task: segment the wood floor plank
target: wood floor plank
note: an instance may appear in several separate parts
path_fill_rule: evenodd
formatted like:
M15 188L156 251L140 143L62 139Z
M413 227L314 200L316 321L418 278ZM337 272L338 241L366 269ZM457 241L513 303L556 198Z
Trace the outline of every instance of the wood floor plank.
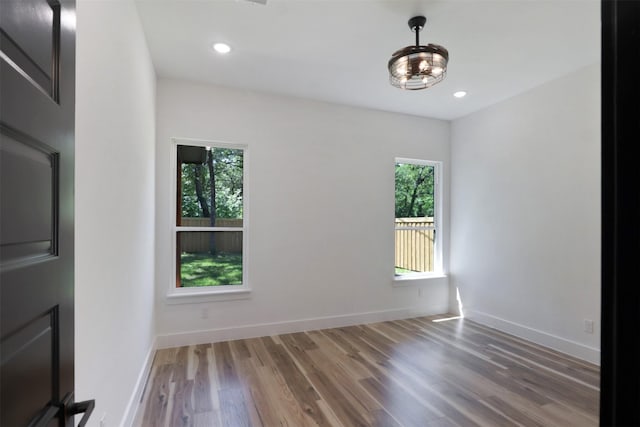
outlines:
M487 335L492 339L498 340L504 343L516 345L533 353L542 355L550 358L554 358L576 368L592 374L599 378L599 367L586 361L578 359L572 356L564 354L552 349L545 347L536 344L483 325L470 321L466 321L465 325L471 330L479 331Z
M267 376L271 371L266 371L261 367L257 367L253 365L251 358L243 358L237 361L238 373L241 377L245 379L245 401L249 395L255 407L259 420L259 424L267 426L274 425L282 425L281 418L278 414L280 408L276 393L263 393L263 390L272 389L275 381L271 376Z
M598 425L599 399L599 368L589 363L462 318L445 314L394 321L158 350L155 356L134 423L135 427L243 427L312 427L316 426L443 427L503 426L546 427L589 427Z
M217 371L217 377L219 384L218 389L234 389L239 387L240 381L237 375L235 366L229 343L230 342L219 342L213 344L214 355Z
M528 408L517 407L513 402L509 402L497 396L490 396L482 400L485 404L495 409L524 427L544 427L546 422L540 417L534 412L530 410L535 406L531 406ZM540 408L535 408L539 411Z
M410 371L405 371L400 367L390 371L386 381L393 381L405 389L407 393L411 394L424 403L428 403L428 406L434 409L452 421L461 426L468 427L473 427L479 425L458 408L454 402L446 398L440 389L440 383L426 380ZM405 393L399 392L400 396Z
M176 391L176 383L170 381L169 386L169 390L168 395L166 399L167 403L166 407L166 411L163 417L160 418L161 426L166 427L172 427L172 420L173 410L176 403L175 399Z
M331 378L338 388L354 407L359 408L365 413L372 414L370 422L375 425L375 419L382 417L381 411L385 412L380 403L373 398L367 391L358 385L357 380L371 377L370 372L363 366L346 356L333 342L325 339L323 334L316 332L308 335L318 344L318 348L313 350L309 350L308 353L319 369L329 372ZM345 381L344 378L352 378L357 381Z
M443 417L438 419L429 421L424 424L424 427L456 427L459 425L454 423L449 419L445 417Z
M363 387L378 401L384 404L387 412L402 425L408 427L421 427L427 422L442 418L442 414L437 413L421 404L417 399L406 393L402 389L392 382L384 384L373 378L359 380Z
M504 371L497 366L485 363L486 358L479 359L466 353L452 348L442 351L446 361L431 360L427 363L443 366L442 380L449 383L454 382L463 385L464 389L474 390L479 396L498 393L496 387L524 397L531 400L540 405L552 402L549 398L517 382L511 381L501 375L497 375L498 370ZM415 340L420 341L424 339L424 344L432 344L432 340L417 333ZM499 366L505 366L516 365L506 359L498 358ZM476 385L480 385L481 390L477 390ZM397 322L400 326L406 322ZM476 383L469 380L476 379ZM485 356L491 356L490 352Z
M172 370L172 366L164 364L157 367L153 380L151 388L148 390L149 394L143 420L143 425L148 426L160 426L164 425L164 421L167 417L167 409L169 397L169 389Z
M327 359L339 366L343 372L351 378L360 379L371 377L373 373L356 357L352 357L348 354L329 337L319 331L307 333L316 345L316 349L307 350L311 353L321 353Z
M325 415L317 404L320 397L313 383L302 371L294 361L290 353L285 350L284 346L276 343L272 338L268 337L262 340L266 348L273 357L279 372L283 377L292 393L305 413L314 420L317 425L328 425ZM305 352L296 339L296 334L290 334L279 337L287 347L290 345L294 352Z
M347 334L353 344L363 351L362 357L366 360L369 356L374 355L375 365L369 365L369 370L378 372L373 376L381 383L387 383L392 381L404 388L404 392L400 390L396 393L403 395L407 393L412 394L418 399L422 398L423 403L428 401L428 406L437 410L446 415L451 419L456 421L460 426L472 426L477 425L438 394L423 384L434 384L443 380L439 377L435 376L431 373L426 373L425 371L417 372L409 365L396 361L390 362L388 357L379 352L355 334ZM345 332L342 330L333 330L340 334ZM406 360L406 357L400 358L396 359Z
M215 411L211 411L213 412L194 414L194 420L193 427L219 427L223 424L221 424L219 414Z
M344 352L346 356L352 359L360 365L369 374L368 377L373 377L378 379L382 379L381 367L375 363L375 357L371 359L370 355L364 356L363 354L355 345L352 338L349 338L345 332L337 329L331 329L320 331L325 335L332 340L332 342Z
M177 352L179 348L168 348L162 349L157 350L154 360L154 363L157 363L159 365L170 365L175 363L175 357Z
M229 342L233 353L234 359L247 359L251 357L250 351L245 340L237 340Z
M213 409L210 387L209 362L209 352L211 344L195 346L194 352L198 359L195 375L193 382L194 394L194 410L196 413L211 412Z
M185 380L183 379L175 382L174 402L173 402L170 426L191 427L194 425L194 416L195 412L193 406L192 400L193 394L193 380Z
M490 427L497 426L516 426L518 424L500 412L494 411L488 406L463 389L455 386L449 383L443 383L439 385L439 390L444 399L449 402L468 417L476 422L478 425Z
M259 390L255 389L256 405L260 413L264 418L263 425L267 426L274 425L307 427L305 426L314 426L318 424L315 420L324 423L323 415L320 408L315 404L311 406L305 404L304 400L297 399L284 378L280 375L278 371L265 368L261 368L256 371L258 375L262 380L263 390L271 390L274 392L266 393ZM270 414L273 421L267 421L266 414Z
M181 347L176 350L174 362L171 364L172 368L172 382L182 382L186 380L188 375L189 353L189 347Z
M221 411L222 425L225 427L251 427L254 425L251 422L244 397L241 390L237 388L227 388L219 390L219 395Z
M591 413L597 408L598 396L598 392L588 388L572 384L561 378L557 378L550 375L543 371L536 371L535 373L525 368L517 367L510 370L512 374L510 378L514 378L516 382L526 385L541 394L548 396L554 402L558 402L586 413Z
M370 416L363 413L353 406L352 402L348 399L332 379L330 373L319 368L309 354L298 342L294 334L290 334L281 336L283 342L287 349L299 363L313 387L318 390L319 398L326 400L340 422L347 425L364 426L372 425L369 420Z
M524 345L517 341L513 340L509 341L501 338L500 335L491 335L486 333L473 332L464 334L463 340L474 343L480 348L490 348L499 349L516 355L533 363L545 366L556 371L595 387L599 387L599 372L584 364L584 362L576 363L575 359L567 357L563 355L559 357L557 353L551 352L547 349L541 349L537 347L533 347L528 343ZM433 323L433 329L453 331L453 327L449 322Z
M516 362L525 366L533 367L548 371L555 375L580 384L588 388L599 391L599 386L591 376L587 376L580 372L574 371L552 360L545 361L535 357L528 357L528 354L519 352L518 349L507 345L498 345L489 344L490 348L502 354L504 357Z
M569 426L594 427L598 425L598 420L595 414L586 415L581 413L576 412L573 408L557 403L550 403L542 407L543 412L549 416L557 426L565 425Z

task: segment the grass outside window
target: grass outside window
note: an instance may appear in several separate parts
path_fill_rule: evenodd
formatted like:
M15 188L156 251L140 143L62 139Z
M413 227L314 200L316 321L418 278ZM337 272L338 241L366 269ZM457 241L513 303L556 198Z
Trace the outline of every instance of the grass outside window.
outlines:
M182 252L180 258L180 282L182 287L195 287L212 286L235 285L241 285L243 277L242 254L220 253L213 255L209 253L186 253Z

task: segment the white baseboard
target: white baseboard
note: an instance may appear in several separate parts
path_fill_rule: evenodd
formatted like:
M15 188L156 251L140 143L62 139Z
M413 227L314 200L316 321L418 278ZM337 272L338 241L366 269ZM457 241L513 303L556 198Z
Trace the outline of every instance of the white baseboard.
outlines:
M429 307L396 309L325 317L312 318L281 322L268 323L235 327L205 330L190 332L161 335L157 336L158 348L167 348L232 340L243 339L314 330L370 323L446 313L449 307L445 304Z
M592 347L523 325L504 319L485 313L464 308L465 317L476 322L533 342L591 363L600 366L600 349Z
M138 377L131 397L127 405L124 415L120 424L121 427L131 427L139 410L144 410L140 407L140 403L145 386L149 377L152 366L152 364L157 348L157 338L154 339L149 349Z

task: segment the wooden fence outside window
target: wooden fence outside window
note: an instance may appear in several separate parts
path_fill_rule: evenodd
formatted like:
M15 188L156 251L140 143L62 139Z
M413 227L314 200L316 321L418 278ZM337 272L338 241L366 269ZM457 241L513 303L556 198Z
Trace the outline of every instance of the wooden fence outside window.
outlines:
M435 238L434 221L432 217L425 217L421 218L395 218L395 267L416 272L430 272L434 270L434 242Z
M395 218L395 267L417 272L429 272L434 270L434 248L435 230L432 228L434 224L433 218L428 217L424 218ZM183 234L180 239L180 252L195 253L209 252L209 234L205 232L188 232ZM242 231L236 232L220 232L216 233L215 245L218 252L227 253L240 253L242 249ZM209 218L183 218L180 225L188 227L210 227ZM222 219L216 219L216 227L242 227L242 219Z
M224 253L242 253L242 231L240 228L243 224L243 219L233 219L217 218L215 225L217 227L239 227L239 231L233 231L215 232L215 248L217 252ZM179 240L181 252L192 253L204 253L209 252L210 236L209 232L182 232ZM188 227L210 227L210 218L188 217L181 217L181 226Z

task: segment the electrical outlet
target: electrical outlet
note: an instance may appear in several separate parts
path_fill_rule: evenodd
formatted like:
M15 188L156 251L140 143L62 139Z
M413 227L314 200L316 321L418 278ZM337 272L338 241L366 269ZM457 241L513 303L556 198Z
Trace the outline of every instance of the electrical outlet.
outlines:
M208 317L208 308L203 308L201 312L201 318L203 319L207 319Z
M594 333L594 321L589 319L584 319L584 332L591 334Z
M422 295L422 288L420 287L418 287L418 296L421 297Z

